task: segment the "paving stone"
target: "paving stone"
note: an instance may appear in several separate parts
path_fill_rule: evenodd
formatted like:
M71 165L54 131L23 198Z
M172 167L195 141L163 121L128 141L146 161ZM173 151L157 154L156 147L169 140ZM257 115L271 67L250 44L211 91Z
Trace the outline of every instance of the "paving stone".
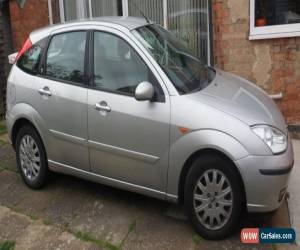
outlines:
M74 218L84 210L84 208L91 200L91 196L84 185L86 182L82 180L75 178L67 176L61 175L56 175L56 179L52 180L54 187L51 195L52 199L47 203L47 206L43 212L42 210L41 216L51 220L53 223L61 225L69 225Z
M293 140L294 152L295 162L294 166L290 180L290 184L288 190L290 194L289 205L289 210L291 219L292 227L295 229L296 233L296 240L299 248L300 250L300 194L299 190L300 176L300 140Z
M1 206L0 207L0 224L1 226L1 222L2 218L4 218L10 210L8 208Z
M10 211L5 214L5 215L1 220L0 235L0 239L3 240L15 241L23 232L28 226L29 226L30 222L29 218L21 214L15 213Z
M179 220L173 219L158 213L154 213L150 215L146 212L138 215L140 216L137 219L135 228L133 230L129 235L124 244L124 249L150 249L148 250L155 249L195 249L195 244L193 241L194 232L190 225L186 222Z
M0 135L0 141L4 142L5 143L9 143L10 140L7 133Z
M128 233L130 225L135 221L138 211L138 207L135 206L133 201L135 194L113 189L109 190L105 186L94 184L93 199L86 203L83 210L76 217L69 226L75 231L83 231L91 233L98 238L109 242L113 244L118 245L122 242Z
M76 238L72 233L64 232L61 228L47 225L44 225L41 220L37 221L30 220L28 216L12 211L12 210L2 206L0 206L0 241L11 241L16 242L15 249L18 250L28 249L35 250L41 250L39 249L48 250L56 249L65 250L69 249L76 250L100 250L103 248L93 243L82 241Z
M14 207L24 199L25 199L28 194L32 192L23 182L20 176L15 173L8 171L5 170L0 173L0 204L11 208ZM3 183L7 183L5 184L3 186Z
M125 208L121 205L115 206L114 205L104 201L96 201L91 204L87 204L85 212L77 216L77 217L70 225L71 229L75 231L81 231L88 232L92 234L97 238L104 240L116 245L119 245L127 235L129 229L129 225L134 221L135 215L132 211Z
M52 226L45 226L39 222L35 222L26 228L22 235L17 239L17 243L15 249L18 250L18 249L23 250L23 249L40 250L40 249L47 250L58 249L62 250L66 249L79 250L86 250L91 249L92 246L95 249L101 249L101 248L91 243L85 242L78 240L75 236L71 234L66 232L62 232L62 230Z
M16 162L15 153L15 152L10 144L6 143L0 145L0 167L13 171L18 171Z
M22 182L21 178L16 174L12 172L4 170L0 172L0 205L3 205L8 207L12 207L16 205L23 197L24 193L26 190L23 183Z

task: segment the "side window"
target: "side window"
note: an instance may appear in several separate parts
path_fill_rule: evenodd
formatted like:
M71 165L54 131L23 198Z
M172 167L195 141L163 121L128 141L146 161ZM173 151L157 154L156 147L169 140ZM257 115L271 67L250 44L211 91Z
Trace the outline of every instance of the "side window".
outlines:
M153 84L156 91L156 101L163 101L164 97L162 89L151 71L134 49L125 41L117 36L106 32L94 32L94 84L96 88L126 95L134 96L135 90L138 84L144 81L147 81Z
M39 64L41 59L44 42L42 41L35 44L28 50L23 54L17 62L17 66L24 71L30 74L36 75L38 72Z
M46 70L45 75L52 78L60 80L68 81L76 83L83 84L84 80L84 66L85 58L86 36L86 32L69 32L62 34L56 35L52 38L47 52L46 63Z

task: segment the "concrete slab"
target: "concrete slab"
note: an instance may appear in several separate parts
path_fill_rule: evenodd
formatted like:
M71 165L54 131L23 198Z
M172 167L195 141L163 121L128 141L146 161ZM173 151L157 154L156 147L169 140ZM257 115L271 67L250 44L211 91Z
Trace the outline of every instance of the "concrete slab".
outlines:
M15 241L25 230L30 224L30 220L25 216L24 215L12 212L6 212L5 216L0 220L0 226L1 224L0 231L0 239L2 240Z
M1 134L0 137L0 141L2 141L4 143L9 143L10 140L7 133L3 134Z
M187 220L182 207L173 205L169 205L169 207L165 207L165 212L157 210L155 208L143 210L138 214L135 227L126 239L122 249L151 249L155 250L160 249L197 249L201 250L220 249L255 249L259 250L268 249L274 249L274 246L270 245L242 245L240 241L240 232L242 228L271 227L290 227L289 222L286 203L271 217L251 215L245 216L242 219L240 227L232 236L225 240L219 241L207 241L200 238L195 232ZM289 245L284 246L289 247Z
M65 232L60 229L56 227L43 225L41 222L36 222L28 226L21 236L18 238L17 243L14 250L21 250L25 249L38 250L42 249L47 250L57 249L64 250L70 249L75 250L89 250L92 246L94 250L95 249L102 249L97 246L87 242L83 242L79 240L73 235L69 233Z
M13 211L12 210L2 206L0 206L0 241L10 241L15 242L15 250L21 250L25 249L38 250L42 249L49 250L56 249L65 250L69 249L76 250L93 250L103 249L100 246L92 242L86 242L78 239L72 234L65 231L64 232L62 228L46 225L40 220L35 221L24 215Z
M0 194L2 194L6 192L8 192L9 187L12 186L13 186L13 184L20 181L20 177L14 173L13 173L9 171L1 171L0 174ZM1 203L1 198L0 201Z
M16 163L15 154L15 152L12 147L11 144L5 142L4 144L3 141L0 140L0 167L6 169L13 171L18 171Z
M7 185L2 188L2 184L1 182L0 188L1 192L0 193L0 204L9 207L14 207L24 199L26 199L26 196L33 192L29 189L23 182L20 176L12 172L8 171L2 171L0 174L0 182L2 181L8 183Z
M288 190L290 194L289 205L290 217L292 226L295 230L297 235L296 238L297 244L300 248L300 187L300 140L293 140L294 152L295 162L294 166L290 180L290 184Z

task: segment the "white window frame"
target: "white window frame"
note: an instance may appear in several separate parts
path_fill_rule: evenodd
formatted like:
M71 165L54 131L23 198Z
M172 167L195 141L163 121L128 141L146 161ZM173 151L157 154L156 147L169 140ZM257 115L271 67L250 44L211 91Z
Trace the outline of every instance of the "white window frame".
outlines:
M255 1L261 1L259 0L250 0L250 31L249 40L269 39L272 38L294 37L300 36L300 23L296 24L288 24L276 25L260 27L256 27L255 24Z
M208 65L211 65L211 36L210 31L211 33L210 12L207 16L208 30L207 42L208 42L208 55L207 62L208 60ZM168 28L168 10L167 8L168 4L168 0L162 0L163 2L163 12L164 26L167 30ZM59 0L59 6L60 16L61 24L65 22L64 1L65 0ZM124 17L128 17L129 13L128 2L128 0L122 0L122 5L123 15ZM49 23L52 24L53 22L52 11L51 0L48 0L49 19ZM91 0L88 0L89 5L88 8L89 17L92 18ZM210 4L209 0L207 0L207 5L209 9ZM254 3L254 1L252 0L251 1Z

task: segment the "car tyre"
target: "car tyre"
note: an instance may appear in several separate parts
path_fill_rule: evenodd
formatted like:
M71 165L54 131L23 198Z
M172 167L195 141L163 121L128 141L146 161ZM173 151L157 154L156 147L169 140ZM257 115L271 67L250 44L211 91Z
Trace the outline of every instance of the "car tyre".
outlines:
M240 177L234 165L229 160L224 157L213 154L198 157L193 163L187 175L185 184L184 203L186 211L190 221L199 235L208 240L219 240L228 236L237 228L242 210L243 204L243 191Z
M33 189L39 189L43 187L48 179L49 173L47 161L46 152L44 146L40 137L36 130L32 126L26 125L19 130L17 135L16 142L16 153L17 163L21 176L23 180L27 186Z

